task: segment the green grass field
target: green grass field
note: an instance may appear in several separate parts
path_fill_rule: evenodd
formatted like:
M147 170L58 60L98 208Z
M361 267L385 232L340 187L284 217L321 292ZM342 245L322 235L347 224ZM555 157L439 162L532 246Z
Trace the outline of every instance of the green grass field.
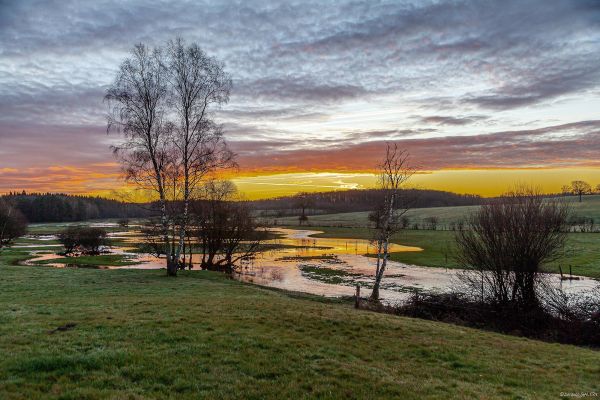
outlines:
M125 266L137 264L140 262L129 257L117 254L102 254L100 255L91 255L72 257L63 257L39 262L39 264L46 264L53 263L70 264L80 266L98 267L105 266Z
M511 398L518 399L558 398L561 392L600 392L600 352L566 345L551 344L445 324L356 310L348 303L294 295L240 283L211 272L187 271L175 279L163 277L164 271L138 270L55 269L47 267L8 266L4 257L0 261L0 399L88 399L111 398L119 399L274 398L383 398L423 399L456 398Z

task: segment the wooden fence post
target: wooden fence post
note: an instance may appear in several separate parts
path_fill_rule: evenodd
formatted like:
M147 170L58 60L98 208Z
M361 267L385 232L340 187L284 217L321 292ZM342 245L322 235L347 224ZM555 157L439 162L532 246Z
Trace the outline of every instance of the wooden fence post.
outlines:
M355 308L360 308L360 285L358 282L356 285L355 303Z

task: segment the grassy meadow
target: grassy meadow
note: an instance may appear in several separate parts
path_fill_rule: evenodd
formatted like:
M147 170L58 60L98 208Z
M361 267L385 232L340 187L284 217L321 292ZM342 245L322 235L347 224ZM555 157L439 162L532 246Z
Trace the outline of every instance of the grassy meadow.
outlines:
M164 271L136 270L62 269L8 265L12 259L3 255L0 260L0 395L3 399L195 398L401 398L405 399L442 398L557 398L561 392L600 391L600 352L566 345L551 344L440 323L354 310L350 303L270 290L229 280L215 272L185 271L176 278L165 278Z

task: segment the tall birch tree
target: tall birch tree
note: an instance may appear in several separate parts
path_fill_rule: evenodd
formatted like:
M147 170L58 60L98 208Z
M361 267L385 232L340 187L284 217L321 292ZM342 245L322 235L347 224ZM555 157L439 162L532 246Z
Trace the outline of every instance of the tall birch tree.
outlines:
M381 283L388 263L390 242L392 236L402 228L402 217L410 208L411 200L402 194L402 188L415 172L414 168L409 165L409 155L407 151L399 149L396 143L392 144L388 143L384 160L379 166L379 187L384 193L384 198L370 216L375 225L375 238L377 249L377 260L375 276L372 292L370 297L371 301L379 301Z
M183 39L178 38L169 42L167 46L168 62L167 66L169 82L169 102L173 113L174 125L174 134L173 141L177 154L179 176L177 181L180 185L178 196L182 206L179 222L178 244L171 255L173 262L178 262L184 246L189 215L189 202L207 174L218 169L234 166L234 155L228 148L224 140L221 127L212 120L212 110L228 102L232 83L231 77L224 70L223 64L214 58L210 57L195 43L187 45Z

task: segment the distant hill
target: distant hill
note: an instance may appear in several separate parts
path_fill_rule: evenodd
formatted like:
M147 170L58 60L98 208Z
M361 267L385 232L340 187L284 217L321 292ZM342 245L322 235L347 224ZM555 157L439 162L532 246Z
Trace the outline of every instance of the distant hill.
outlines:
M121 202L98 197L45 193L12 193L2 196L22 212L30 223L44 222L62 222L81 221L93 219L118 218L128 218L145 217L151 214L145 205Z
M309 205L307 209L307 214L338 213L368 211L373 209L374 205L382 201L384 194L382 190L369 189L365 190L353 190L312 193L270 199L251 201L255 209L261 211L260 215L284 215L294 213L299 207L300 196L302 201ZM459 194L444 191L411 189L403 191L403 196L410 199L412 208L446 207L455 206L469 206L482 204L483 200L479 195Z

